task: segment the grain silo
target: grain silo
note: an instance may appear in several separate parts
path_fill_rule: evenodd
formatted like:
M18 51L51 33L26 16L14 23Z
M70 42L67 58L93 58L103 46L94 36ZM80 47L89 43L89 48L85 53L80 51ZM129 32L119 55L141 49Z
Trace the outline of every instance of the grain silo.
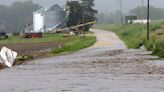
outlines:
M37 33L38 32L44 32L44 14L45 10L43 9L41 9L33 13L33 31Z
M66 11L63 11L65 10L58 5L56 4L54 5L48 9L47 10L43 8L33 13L33 31L36 32L47 32L57 28L60 28L65 27L66 23Z

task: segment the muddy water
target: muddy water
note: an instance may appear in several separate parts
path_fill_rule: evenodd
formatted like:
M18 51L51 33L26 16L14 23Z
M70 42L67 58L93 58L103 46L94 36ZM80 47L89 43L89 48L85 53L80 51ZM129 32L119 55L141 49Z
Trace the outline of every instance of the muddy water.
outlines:
M0 92L164 92L164 77L162 68L158 69L153 66L147 58L157 58L149 55L148 56L149 52L141 50L134 50L132 49L128 50L124 44L114 33L101 30L93 30L97 38L97 43L91 47L71 54L57 56L51 58L43 59L32 61L27 64L0 71Z

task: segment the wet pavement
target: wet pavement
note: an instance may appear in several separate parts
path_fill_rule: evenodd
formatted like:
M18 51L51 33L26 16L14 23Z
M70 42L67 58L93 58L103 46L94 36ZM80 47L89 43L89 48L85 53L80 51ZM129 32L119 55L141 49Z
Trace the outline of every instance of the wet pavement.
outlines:
M91 47L79 51L71 54L57 56L50 58L42 59L28 62L28 64L13 67L13 68L1 70L0 73L0 92L164 92L164 69L161 64L164 64L162 60L152 60L157 57L148 55L151 53L143 50L127 49L125 45L114 33L106 31L100 30L93 30L97 38L97 43Z

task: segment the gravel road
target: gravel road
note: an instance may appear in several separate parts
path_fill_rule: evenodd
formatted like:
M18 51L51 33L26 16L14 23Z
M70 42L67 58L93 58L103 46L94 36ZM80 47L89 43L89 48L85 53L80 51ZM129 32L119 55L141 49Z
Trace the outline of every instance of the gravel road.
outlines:
M124 43L113 33L108 31L98 30L93 30L97 38L97 43L91 47L79 51L71 54L57 56L50 58L43 59L31 61L26 64L14 67L9 69L5 69L0 71L0 92L164 92L164 64L162 60L152 60L157 57L148 55L151 53L143 50L127 49Z

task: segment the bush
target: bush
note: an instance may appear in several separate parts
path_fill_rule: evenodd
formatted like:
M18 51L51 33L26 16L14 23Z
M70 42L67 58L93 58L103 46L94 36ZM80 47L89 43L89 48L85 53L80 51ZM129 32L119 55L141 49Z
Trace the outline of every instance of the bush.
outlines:
M161 57L164 57L164 38L161 38L157 40L154 45L153 54L156 54Z
M161 29L161 25L157 24L152 25L154 24L150 25L150 29L151 31L155 31L159 29Z
M154 42L152 41L147 42L146 40L145 45L145 46L148 51L152 51L154 48Z

